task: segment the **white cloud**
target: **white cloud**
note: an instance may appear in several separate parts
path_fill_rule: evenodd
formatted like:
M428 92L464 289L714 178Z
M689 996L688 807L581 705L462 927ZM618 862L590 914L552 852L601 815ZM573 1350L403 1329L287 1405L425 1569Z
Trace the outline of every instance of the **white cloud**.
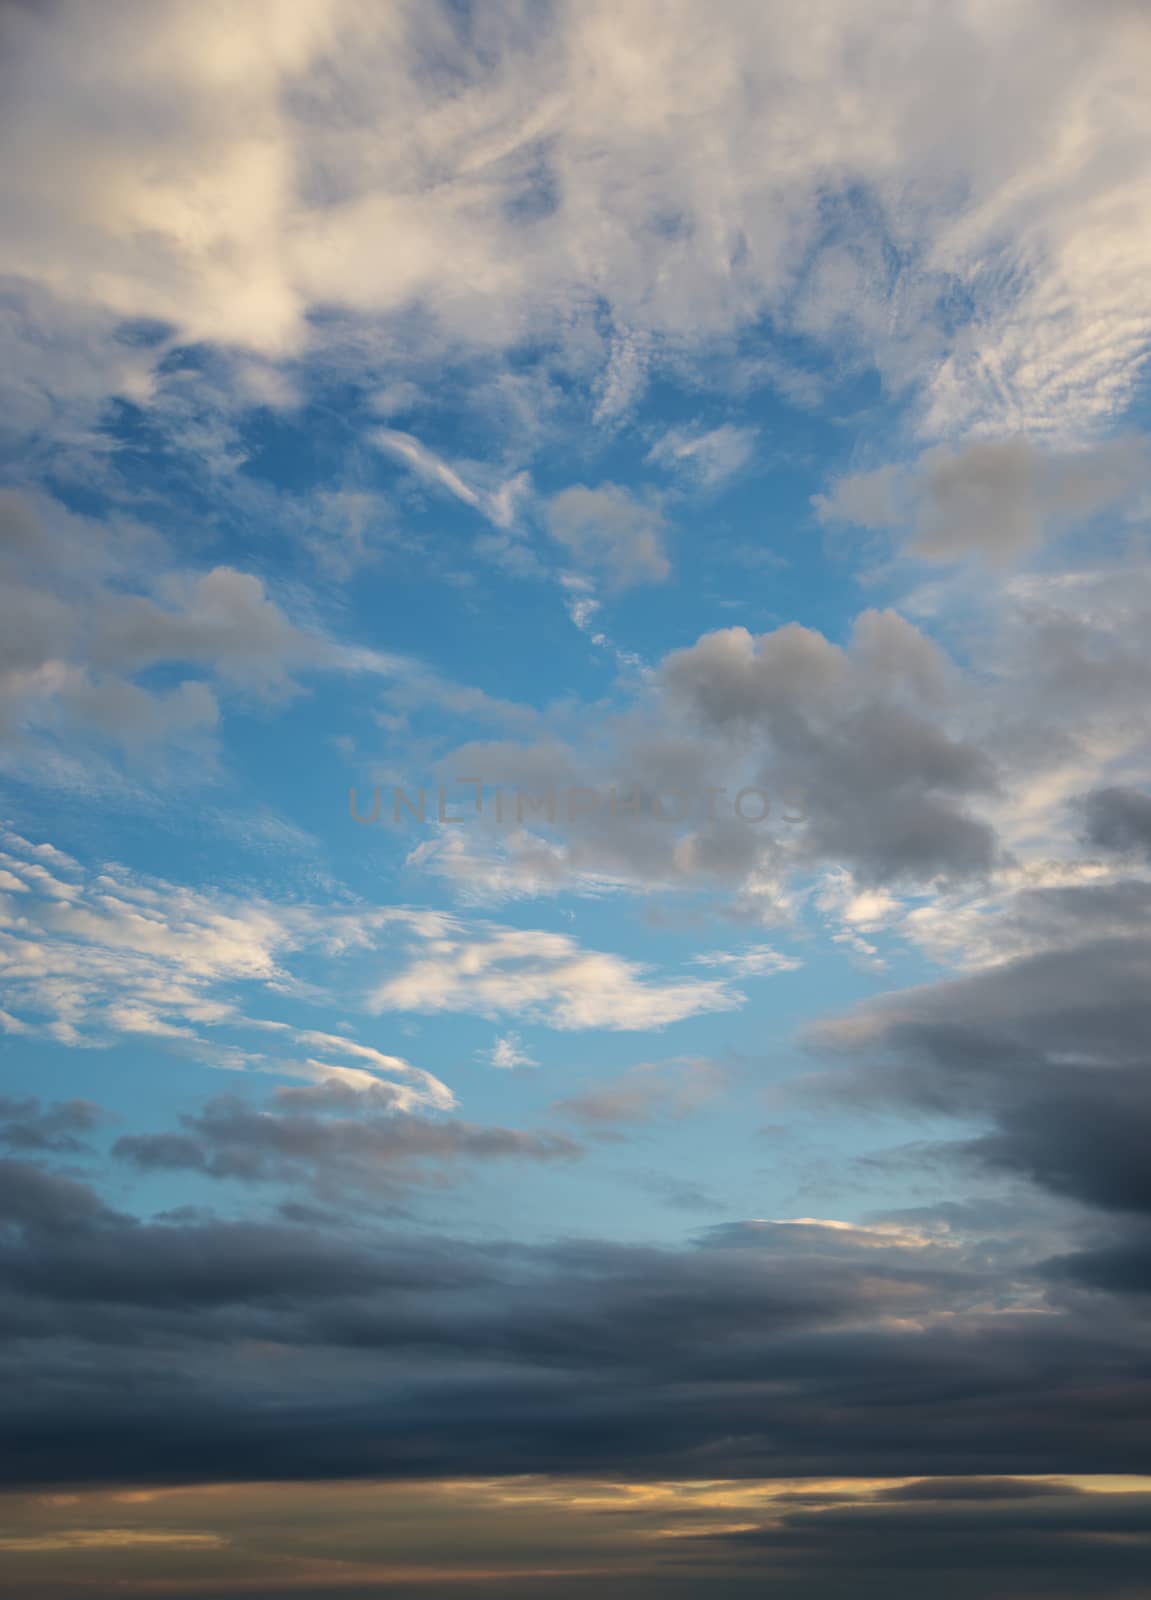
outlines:
M721 981L692 979L667 982L653 980L645 966L605 952L584 949L570 936L542 931L491 927L477 936L465 929L429 942L401 971L378 985L368 1001L374 1011L463 1012L489 1017L510 1016L543 1023L560 1030L599 1028L630 1031L662 1027L693 1015L730 1009L741 1004L744 997Z
M496 1039L488 1058L493 1066L508 1070L520 1067L534 1067L539 1065L538 1061L523 1049L522 1042L518 1034L512 1032Z
M894 384L924 376L924 430L935 436L1009 431L1068 434L1115 416L1131 399L1151 332L1151 243L1145 225L1151 122L1144 82L1149 20L1141 6L1065 4L1054 22L1045 0L965 1L947 11L891 0L880 29L847 0L810 10L735 2L713 15L689 0L581 1L554 7L542 31L514 4L485 8L482 49L438 7L339 0L251 0L221 30L190 0L100 8L67 3L6 8L4 235L0 269L16 291L8 413L32 431L51 393L91 424L106 392L147 399L170 339L244 349L275 363L342 337L322 308L386 326L417 310L428 328L427 359L453 347L492 351L546 335L572 369L591 375L601 421L622 419L656 360L763 320L876 360ZM120 321L148 319L169 330L150 351L117 339Z
M595 386L597 398L593 418L597 424L611 424L623 419L639 398L646 383L650 353L650 342L637 332L616 332L610 342L607 363Z
M220 1067L272 1072L322 1081L332 1076L357 1089L387 1081L397 1104L443 1109L455 1103L447 1086L403 1058L336 1031L289 1025L266 1015L273 997L290 995L314 1005L381 1012L461 1012L487 1017L520 1017L563 1030L593 1028L632 1030L661 1027L689 1016L737 1007L745 997L721 980L660 980L645 965L581 946L571 937L534 929L520 930L412 908L286 905L148 879L111 864L96 872L37 861L27 841L7 833L0 868L24 886L21 892L0 892L0 970L12 1031L39 1034L67 1044L97 1048L127 1037L140 1037ZM298 962L327 959L338 994L300 976ZM496 1047L504 1067L521 1051L514 1033ZM365 991L360 975L365 965L391 973Z
M670 429L649 452L648 459L706 487L715 487L739 471L752 456L759 431L756 427L725 424L709 431L686 428Z
M563 843L545 838L526 829L514 828L497 840L482 834L472 844L459 832L442 831L420 844L406 857L406 864L427 870L448 881L462 899L484 904L565 892L597 895L628 887L630 880L622 874L613 876L605 870L580 872L573 862L571 849Z
M325 949L333 954L361 947L397 924L429 937L442 926L436 915L383 909L359 913L272 904L143 877L110 863L92 873L11 833L1 837L0 867L19 889L0 893L0 973L9 1007L8 1032L46 1036L74 1046L102 1047L124 1037L143 1037L216 1065L322 1080L334 1077L356 1089L387 1082L397 1108L449 1109L455 1102L451 1091L433 1075L392 1054L334 1032L296 1027L252 1014L273 996L299 987L288 966L291 956L306 949ZM231 1042L234 1034L269 1037L273 1050Z
M782 953L767 945L757 945L734 951L716 951L700 954L694 958L697 964L720 968L739 978L773 975L778 973L798 970L803 964L798 958Z
M375 430L374 440L384 450L399 458L423 479L441 488L478 512L500 529L507 529L514 523L518 504L531 490L525 473L495 483L494 487L478 488L466 481L456 469L411 435L391 429ZM477 467L474 471L490 477L490 469Z

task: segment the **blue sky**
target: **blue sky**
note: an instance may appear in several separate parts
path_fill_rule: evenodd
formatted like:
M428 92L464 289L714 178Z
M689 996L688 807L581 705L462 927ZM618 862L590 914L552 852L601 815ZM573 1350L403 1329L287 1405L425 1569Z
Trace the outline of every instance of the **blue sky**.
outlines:
M855 460L868 458L898 415L871 373L833 369L825 352L796 369L802 405L754 376L761 352L775 347L766 325L734 340L727 364L751 370L738 396L703 392L675 374L650 379L622 417L596 424L590 396L550 372L547 350L506 354L489 382L541 389L510 472L489 414L470 411L468 375L410 394L387 418L417 464L380 443L365 380L333 388L324 371L300 370L298 388L309 398L210 418L193 449L141 406L110 406L106 481L51 484L54 505L88 526L129 514L172 543L191 542L201 572L223 566L259 580L262 603L294 617L331 649L383 658L366 669L303 674L291 686L241 686L210 734L183 751L160 740L107 742L92 751L98 775L79 775L54 791L13 774L13 823L33 843L66 838L136 875L211 897L334 904L354 922L357 907L404 904L459 913L465 925L548 931L651 971L653 983L715 978L765 948L781 966L728 984L718 1012L701 1002L655 1029L626 1027L608 1008L600 1024L556 1031L546 1004L495 1010L466 998L450 1014L413 1007L365 1016L368 991L390 965L387 940L368 957L303 963L297 975L318 990L306 997L264 992L259 1019L325 1028L352 1018L349 1035L386 1053L412 1058L451 1087L470 1117L546 1127L555 1102L648 1064L714 1061L731 1086L646 1129L634 1154L613 1144L558 1178L554 1171L517 1173L512 1215L527 1195L534 1229L565 1232L572 1217L635 1235L674 1237L701 1217L796 1209L800 1185L809 1202L819 1197L795 1158L780 1164L766 1132L774 1086L803 1069L793 1037L805 1019L924 970L916 952L894 948L886 958L838 944L827 917L775 909L732 922L729 886L681 874L653 896L643 876L526 895L515 879L496 891L470 885L501 860L503 838L552 791L559 825L538 837L561 841L571 790L590 787L605 811L610 783L595 745L618 717L636 716L660 659L716 628L769 632L789 622L848 639L855 615L899 591L866 550L836 544L812 499ZM33 1093L47 1071L55 1094L86 1097L97 1071L127 1128L174 1118L214 1084L216 1033L198 1062L193 1041L103 1036L98 1053L23 1033L11 1038L15 1087ZM545 518L573 486L600 506L651 527L664 566L655 582L604 584L554 550ZM474 788L453 781L451 752L480 740L541 753L532 781L507 785L503 801L509 823L485 830L475 815ZM845 1187L842 1166L874 1147L876 1126L825 1114L808 1136L825 1154L827 1199ZM522 507L507 529L519 553L512 563L486 543L502 523L468 501L471 486L522 477ZM650 816L635 827L688 836L710 807L733 827L736 789L698 772L685 803L688 826ZM426 867L453 830L436 822L443 782L474 859L456 883ZM794 831L788 800L756 785L740 804L755 835ZM159 660L133 679L159 697L211 674ZM503 1230L507 1177L467 1198L471 1223ZM335 528L284 535L292 505L337 502ZM173 346L162 372L196 385L214 358L195 347ZM485 778L484 809L495 812L499 750L461 764ZM510 1031L529 1060L509 1072L489 1057ZM187 1180L155 1179L156 1203L195 1197ZM357 826L349 799L365 817L378 791L381 824ZM664 793L640 758L629 777ZM228 458L227 490L203 470ZM573 740L550 773L549 743ZM51 734L66 754L76 731Z
M585 1504L568 1480L593 1474L663 1509L657 1483L844 1481L872 1497L928 1477L1059 1481L1087 1523L1138 1467L1125 1428L1075 1395L1076 1350L1138 1408L1147 1244L1146 912L1151 883L1147 350L1151 339L1147 18L1137 5L749 5L253 0L246 6L62 2L4 11L0 429L0 1205L10 1189L28 1471L10 1486L259 1482L271 1451L296 1483L442 1479L462 1530L506 1477L535 1483L545 1519ZM793 1581L758 1552L769 1528L732 1487L725 1511L688 1498L732 1584ZM146 1365L147 1418L108 1465L93 1455L133 1348ZM865 1427L855 1399L886 1361L914 1372L919 1422L904 1437L881 1396ZM1064 1588L1049 1546L1028 1558L1038 1594L1135 1594L1133 1587ZM314 1551L294 1574L257 1563L258 1581L325 1595ZM817 1597L841 1594L814 1541L796 1569ZM75 1426L59 1413L55 1339L78 1375ZM711 1555L672 1573L684 1593L720 1593ZM1032 1388L1059 1372L1055 1423L1036 1423ZM517 1522L491 1582L537 1548ZM584 1582L549 1520L557 1573ZM236 1576L205 1574L196 1593L224 1598ZM951 1414L956 1393L978 1397L979 1422ZM264 1436L271 1415L295 1418L279 1446ZM494 1415L528 1419L484 1446ZM253 1348L283 1364L247 1377Z

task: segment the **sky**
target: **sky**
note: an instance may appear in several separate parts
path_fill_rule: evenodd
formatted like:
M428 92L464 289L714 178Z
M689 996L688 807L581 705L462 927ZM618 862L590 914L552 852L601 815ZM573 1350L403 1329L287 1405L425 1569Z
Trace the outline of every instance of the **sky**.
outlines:
M0 1070L0 1272L7 1446L0 1463L0 1569L32 1600L507 1596L554 1600L1143 1599L1151 1569L1151 1071L1151 453L1146 356L1151 344L1151 14L1139 0L723 0L103 0L4 0L0 18Z

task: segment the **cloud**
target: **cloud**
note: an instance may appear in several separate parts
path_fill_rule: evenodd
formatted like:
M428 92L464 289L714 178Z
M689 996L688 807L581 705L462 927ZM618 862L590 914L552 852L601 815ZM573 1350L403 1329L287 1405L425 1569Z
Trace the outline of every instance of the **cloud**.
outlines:
M829 495L816 495L812 501L821 520L901 530L912 553L936 562L954 562L973 555L997 565L1008 565L1035 549L1043 541L1083 525L1102 512L1133 501L1151 482L1151 460L1142 436L1128 436L1069 453L1051 452L1025 437L974 441L956 450L941 446L925 451L912 468L903 471L891 466L838 479Z
M488 799L466 832L442 833L421 843L408 860L447 879L461 897L492 901L569 891L585 895L679 890L715 896L722 914L763 924L791 921L821 875L846 871L856 935L864 906L895 908L894 895L990 879L1010 866L999 832L1017 824L1032 786L1052 815L1067 792L1050 786L1053 770L1068 784L1067 689L1049 679L1076 675L1038 650L1034 660L1014 661L1009 651L1037 631L1032 617L1005 631L979 672L962 670L929 636L893 610L860 614L845 646L794 623L757 636L739 627L712 632L669 654L627 687L627 698L613 718L564 716L562 740L545 717L531 742L476 741L457 748L438 765L447 784L465 771L483 779ZM1080 643L1062 617L1050 625L1053 650L1090 656L1099 679L1113 629L1103 602L1092 603ZM1136 710L1119 712L1115 684L1099 682L1098 695L1084 683L1079 723L1086 746L1105 719L1134 740ZM1133 653L1115 672L1141 673ZM493 801L497 788L505 795L502 818Z
M399 1584L441 1600L464 1584L492 1592L511 1587L526 1600L582 1600L609 1582L617 1600L687 1600L704 1585L722 1600L764 1595L774 1600L842 1600L863 1583L905 1600L930 1587L949 1600L960 1600L976 1581L992 1595L1003 1565L1010 1569L1013 1592L1028 1597L1127 1596L1146 1547L1142 1527L1149 1489L1142 1479L964 1478L920 1480L939 1497L935 1505L909 1498L895 1516L892 1503L909 1484L887 1479L719 1480L688 1484L560 1473L520 1481L392 1482L385 1490L366 1482L169 1487L164 1493L91 1489L64 1495L11 1495L5 1549L14 1578L29 1595L63 1577L87 1600L114 1561L124 1573L163 1573L169 1583L186 1570L188 1549L212 1549L212 1584L230 1598L255 1585L320 1599L324 1587L346 1579L350 1591ZM987 1493L985 1506L959 1504L968 1484ZM1105 1575L1091 1561L1091 1548L1106 1545ZM70 1577L79 1551L87 1562L85 1578ZM1049 1519L1032 1514L1040 1500L1050 1501ZM543 1529L555 1544L541 1552L537 1542ZM995 1567L981 1564L980 1536ZM726 1534L761 1534L728 1544ZM947 1557L957 1545L961 1555L952 1570Z
M164 543L145 529L122 523L103 524L68 513L59 503L12 490L0 494L0 692L0 733L12 764L33 763L55 738L73 762L76 736L98 737L130 749L190 738L202 744L220 718L220 699L240 693L276 699L298 692L295 672L322 670L392 673L404 670L399 658L334 643L317 629L294 624L268 594L260 577L223 565L202 572L174 566ZM177 680L165 690L146 680L157 667Z
M1084 792L1144 781L1151 668L1139 641L1151 624L1151 591L1143 567L1128 560L1086 558L1067 572L1021 572L988 596L981 585L978 654L961 662L938 642L949 623L920 626L894 610L865 610L843 644L794 623L757 635L741 627L708 632L627 682L610 718L569 704L508 739L465 743L436 765L449 787L460 773L480 775L488 789L485 810L466 829L440 830L418 845L408 862L445 879L459 898L488 904L573 891L582 896L684 892L726 918L767 927L814 915L864 964L880 965L890 957L873 936L893 935L945 962L963 964L990 941L1032 947L1036 933L1024 924L1025 890L1112 878L1130 867L1092 855ZM495 789L505 793L502 818L496 816ZM995 913L1006 899L1016 908L1008 918ZM516 792L529 798L517 819Z
M519 1035L513 1032L497 1038L489 1054L489 1060L493 1066L508 1070L523 1067L535 1067L539 1064L523 1047Z
M277 1089L270 1104L259 1107L232 1094L215 1098L196 1114L182 1117L180 1132L126 1135L115 1142L112 1155L145 1171L188 1171L215 1179L287 1185L294 1192L307 1185L325 1200L348 1194L396 1196L412 1185L445 1185L464 1163L496 1159L569 1160L579 1154L579 1145L562 1135L471 1124L456 1119L413 1116L404 1092L383 1081L357 1088L332 1077L307 1087Z
M739 426L728 423L711 430L683 428L670 429L652 448L647 459L698 483L704 487L715 487L739 471L750 458L754 450L759 430L751 426Z
M426 951L417 951L408 965L373 989L368 1002L373 1011L466 1012L487 1017L509 1016L542 1022L561 1030L600 1028L630 1031L661 1027L694 1015L739 1007L744 997L720 980L683 979L670 982L652 981L645 966L605 952L584 949L571 936L543 931L494 927L475 938L462 929L433 940Z
M804 849L812 856L849 864L865 883L977 873L991 869L997 854L994 830L967 810L969 802L995 793L996 771L984 751L947 725L947 668L943 657L928 639L896 613L869 611L859 617L847 651L795 623L756 639L743 627L719 631L664 659L659 674L669 698L710 732L759 741L763 772L780 771L789 787L802 796Z
M629 1069L618 1077L556 1102L555 1108L560 1114L594 1130L608 1130L619 1126L644 1123L663 1116L684 1117L716 1098L726 1086L727 1075L719 1064L704 1058L677 1058L670 1061L641 1064Z
M240 348L275 362L339 340L346 318L385 324L394 349L404 318L419 315L444 348L505 349L535 336L566 344L572 368L601 346L600 420L621 418L659 354L772 320L786 333L813 337L878 363L894 384L924 373L924 426L934 437L973 431L1069 432L1116 415L1133 395L1148 340L1147 251L1139 203L1147 181L1147 117L1139 72L1148 34L1140 7L1065 5L1057 30L1035 0L943 20L900 2L876 39L849 5L832 5L827 29L797 28L788 14L740 4L716 23L682 0L670 9L559 6L545 31L514 7L502 7L478 34L439 6L401 5L384 19L353 1L249 6L221 51L189 5L169 0L153 8L120 7L98 30L83 5L8 8L5 139L14 156L3 199L10 222L0 266L16 297L15 413L36 413L48 384L91 414L103 392L147 394L158 362L173 342ZM144 319L162 330L151 360L122 345L123 320ZM432 59L456 86L445 103ZM60 362L53 343L70 344L83 358Z
M928 1587L945 1600L962 1600L975 1586L995 1594L1005 1570L1011 1570L1012 1593L1033 1597L1080 1597L1095 1592L1120 1597L1131 1591L1139 1564L1151 1547L1151 1502L1141 1488L1108 1493L1106 1484L1087 1494L1075 1484L1020 1480L947 1479L893 1487L873 1495L849 1491L836 1502L821 1501L817 1490L807 1505L771 1507L764 1521L697 1535L700 1541L723 1555L725 1572L754 1574L766 1594L790 1599L806 1594L841 1598L860 1572L885 1584L890 1593L910 1596Z
M777 973L797 970L804 964L798 958L781 953L766 945L758 945L735 951L714 951L701 954L694 958L697 964L724 969L737 977L765 976Z
M0 863L24 888L0 897L0 967L16 1024L66 1043L93 1046L132 1036L224 1066L315 1078L332 1077L365 1089L381 1080L409 1106L450 1107L453 1094L439 1079L401 1058L334 1032L285 1025L262 1017L269 993L292 992L377 1014L387 1012L451 1012L535 1020L563 1030L600 1027L628 1031L665 1026L684 1018L739 1007L745 997L722 978L658 980L644 964L582 946L569 935L466 921L445 913L398 907L319 907L232 896L133 875L111 863L91 878L73 866L51 871L32 859L26 842L9 835ZM292 965L304 956L314 961L356 958L355 979L334 970L339 996L297 976Z
M544 514L548 530L577 566L602 575L618 590L640 582L661 582L669 575L670 567L662 545L664 518L656 503L639 501L629 490L609 482L593 489L579 484L563 490L549 499Z
M312 1079L335 1079L360 1091L383 1087L401 1109L451 1109L455 1096L438 1078L400 1057L335 1032L292 1026L257 1015L272 994L293 988L289 960L303 951L339 953L370 946L375 937L403 922L430 932L441 923L391 908L367 912L275 904L149 878L107 862L99 873L88 873L59 853L7 833L0 861L11 883L0 897L0 972L19 1033L76 1046L98 1047L131 1038L228 1068L275 1072Z
M502 529L510 528L515 521L517 503L530 491L526 474L520 474L489 489L478 489L469 484L454 468L411 435L392 429L378 429L373 435L375 442L383 449L400 459L424 480L440 487Z
M1151 795L1118 785L1092 791L1085 799L1087 835L1090 842L1109 851L1124 852L1140 852L1151 857Z
M635 404L646 385L652 352L650 338L634 331L616 329L609 342L607 363L596 382L596 402L592 420L601 425L619 423Z
M1148 950L1143 932L1147 886L1121 882L1038 893L1030 911L1049 931L1037 948L952 979L878 997L840 1018L813 1027L812 1040L853 1064L841 1075L833 1071L823 1087L852 1104L908 1108L921 1115L958 1119L979 1129L939 1151L981 1171L1026 1181L1063 1200L1129 1219L1151 1214L1151 1187L1143 1154L1151 1131L1151 1083L1146 1069Z
M7 1323L20 1337L20 1383L5 1423L15 1447L3 1457L8 1484L174 1483L277 1478L459 1478L609 1473L615 1481L878 1477L899 1478L1139 1471L1145 1327L1111 1297L1106 1318L1045 1278L1043 1260L1022 1261L1005 1284L989 1236L956 1243L824 1224L755 1224L736 1238L721 1230L692 1245L657 1248L577 1238L543 1246L457 1240L422 1229L338 1229L322 1222L231 1222L198 1215L148 1221L111 1208L88 1186L11 1161L0 1165L0 1214L12 1224L3 1252ZM317 1122L345 1117L313 1106L274 1112L267 1136L227 1103L206 1107L189 1138L217 1156L237 1137L248 1156L283 1158L286 1123L299 1118L303 1161ZM73 1358L66 1387L59 1386L59 1325L66 1315ZM249 1371L252 1347L279 1352L253 1391ZM889 1501L883 1509L897 1522L928 1502ZM122 1384L130 1371L135 1403L125 1419Z
M9 1097L0 1097L0 1142L11 1150L26 1151L77 1152L85 1148L83 1136L92 1132L104 1121L104 1115L100 1108L91 1102L77 1099L44 1107L35 1099L16 1100Z

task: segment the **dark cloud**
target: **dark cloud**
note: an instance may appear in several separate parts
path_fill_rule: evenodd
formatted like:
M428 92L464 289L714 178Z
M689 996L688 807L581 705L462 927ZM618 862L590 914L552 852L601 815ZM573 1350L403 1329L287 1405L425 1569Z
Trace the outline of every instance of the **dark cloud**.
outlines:
M1074 1486L1044 1481L1004 1478L944 1478L940 1479L924 1479L887 1488L876 1495L877 1501L924 1502L1014 1501L1056 1497L1062 1499L1079 1492Z
M1053 1281L1077 1284L1115 1294L1151 1295L1151 1227L1141 1219L1123 1223L1106 1234L1096 1234L1086 1247L1057 1256L1046 1263L1045 1272Z
M125 1136L114 1144L113 1155L145 1171L188 1170L213 1178L256 1183L308 1184L327 1194L350 1190L383 1193L417 1182L445 1182L461 1163L499 1159L570 1160L579 1155L580 1147L566 1135L469 1124L457 1119L409 1116L395 1109L402 1092L384 1083L362 1091L332 1079L316 1086L278 1089L269 1106L257 1106L234 1094L214 1098L198 1114L182 1117L183 1131Z
M912 1597L928 1592L945 1600L967 1600L973 1593L993 1599L1094 1596L1134 1597L1141 1593L1151 1551L1151 1496L1144 1493L1080 1493L1071 1487L1013 1486L968 1494L933 1484L934 1500L895 1489L870 1501L842 1501L818 1508L794 1510L760 1527L698 1536L701 1543L723 1554L731 1569L754 1567L766 1594L784 1597L815 1596L820 1600L847 1600L862 1593Z
M78 1152L86 1147L83 1135L93 1132L105 1118L99 1107L90 1102L79 1099L44 1107L34 1098L19 1100L0 1096L0 1143L13 1150L36 1151Z
M1146 1159L1151 1133L1151 1072L1145 1067L1120 1067L1098 1071L1065 1066L1037 1074L1023 1073L1008 1091L1013 1102L1000 1106L996 1131L971 1142L966 1148L979 1159L995 1168L1023 1175L1051 1191L1112 1210L1151 1213L1151 1163Z
M1145 1327L1125 1300L1102 1322L1092 1301L1054 1281L1045 1317L1032 1314L1046 1292L1041 1262L1020 1266L1009 1283L980 1249L858 1230L764 1224L711 1232L696 1246L660 1249L575 1240L531 1247L313 1220L238 1223L190 1213L150 1222L113 1210L78 1182L11 1162L0 1169L0 1282L9 1337L0 1371L10 1391L3 1472L8 1483L606 1472L644 1477L1014 1474L1138 1470L1151 1401Z
M1115 938L1019 957L966 977L881 998L842 1024L823 1028L817 1036L867 1063L834 1082L835 1092L864 1101L909 1105L922 1112L989 1120L992 1129L956 1148L994 1170L1021 1175L1057 1194L1120 1212L1151 1210L1151 1187L1145 1154L1151 1134L1151 1079L1146 1054L1151 1005L1146 939Z
M71 1178L52 1173L32 1164L0 1158L0 1220L34 1231L78 1228L87 1224L114 1216L89 1186Z
M1047 947L990 964L968 975L880 997L848 1016L813 1030L814 1040L851 1064L815 1080L816 1093L867 1105L958 1119L979 1130L933 1149L933 1153L995 1177L1023 1182L1073 1208L1067 1215L1080 1217L1073 1249L1055 1247L1044 1275L1050 1284L1141 1297L1151 1288L1151 1168L1146 1157L1151 1144L1151 953L1146 935L1147 884L1132 879L1108 884L1088 884L1028 895L1003 915L1013 937Z
M1114 786L1093 791L1086 799L1085 806L1088 839L1094 844L1105 849L1119 852L1136 851L1151 856L1151 796L1129 788Z

